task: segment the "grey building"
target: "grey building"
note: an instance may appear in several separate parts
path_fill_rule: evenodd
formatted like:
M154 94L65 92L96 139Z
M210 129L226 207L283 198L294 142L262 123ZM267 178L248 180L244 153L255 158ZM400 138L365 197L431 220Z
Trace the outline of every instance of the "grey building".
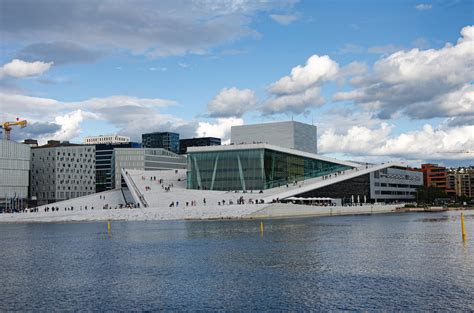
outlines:
M19 210L25 207L27 202L28 194L30 159L30 146L12 141L0 139L0 212L10 212Z
M134 142L127 142L129 143L117 144L95 144L96 172L95 170L96 178L96 192L100 192L113 189L115 188L114 165L115 165L113 152L115 148L139 148L142 146L138 143Z
M142 134L142 146L145 148L161 148L175 153L179 153L179 134L171 132L154 132L150 133Z
M233 126L231 128L231 144L254 143L265 143L281 147L303 151L316 154L317 152L317 130L316 126L293 121L287 121L283 122L279 122L258 124L251 125Z
M159 148L151 149L153 148L114 148L114 167L115 187L117 188L121 186L122 179L121 174L122 169L156 170L182 169L186 169L187 165L187 160L186 156L179 155L167 150Z
M190 147L212 146L216 146L221 145L221 140L220 138L210 137L200 137L198 138L180 139L179 142L179 146L180 154L184 154L187 153L187 148Z
M30 192L32 199L36 199L38 205L46 204L87 195L95 193L95 146L75 145L67 143L58 144L58 142L50 141L48 145L31 149L31 177Z

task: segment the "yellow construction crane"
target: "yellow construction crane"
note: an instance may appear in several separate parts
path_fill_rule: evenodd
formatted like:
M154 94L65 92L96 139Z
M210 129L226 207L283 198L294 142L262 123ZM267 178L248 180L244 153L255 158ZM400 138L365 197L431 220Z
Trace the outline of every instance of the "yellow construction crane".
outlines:
M4 137L6 140L10 140L10 133L12 129L12 126L19 126L22 128L26 127L27 125L27 120L20 120L18 117L17 120L13 122L9 121L5 122L2 122L1 125L0 125L4 132Z

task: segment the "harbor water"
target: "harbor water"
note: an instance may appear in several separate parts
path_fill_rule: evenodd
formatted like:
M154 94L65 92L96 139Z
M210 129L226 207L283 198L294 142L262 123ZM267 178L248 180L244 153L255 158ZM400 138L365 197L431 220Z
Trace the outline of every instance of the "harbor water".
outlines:
M111 222L109 233L107 222L0 224L0 311L15 310L144 310L265 311L352 310L379 311L383 310L422 311L445 310L474 311L474 211L465 211L467 241L461 241L460 212L407 213L263 220L263 234L261 230L261 220Z

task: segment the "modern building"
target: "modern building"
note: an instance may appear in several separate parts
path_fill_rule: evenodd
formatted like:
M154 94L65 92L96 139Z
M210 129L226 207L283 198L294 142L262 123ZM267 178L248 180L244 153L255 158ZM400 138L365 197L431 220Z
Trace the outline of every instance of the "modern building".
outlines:
M26 207L28 196L29 175L30 165L30 147L27 145L8 140L0 139L0 212L10 212L19 210Z
M187 148L190 147L211 146L221 145L221 140L220 138L210 137L200 137L198 138L181 139L180 138L179 143L180 154L186 154L187 152Z
M316 154L317 152L317 130L316 126L293 121L287 121L283 122L279 122L258 124L251 125L233 126L231 128L231 144L240 144L265 143L281 147L303 151Z
M123 136L117 135L101 135L99 136L93 136L85 137L84 140L84 144L114 144L129 143L130 141L130 137Z
M422 173L410 170L405 167L395 165L372 171L344 181L335 183L324 187L300 194L301 197L331 197L344 199L344 202L381 202L404 201L412 201L416 199L417 189L423 185L423 177Z
M32 200L37 200L37 205L41 205L83 196L95 193L95 146L85 145L78 145L67 143L58 143L58 141L49 141L47 145L31 149L31 164L30 193Z
M179 155L164 149L158 148L153 149L151 148L114 148L114 166L115 188L122 186L121 169L155 170L186 169L187 164L186 156Z
M416 198L416 189L423 184L423 173L408 170L405 166L395 164L363 166L357 163L339 160L297 150L280 147L263 143L205 147L189 147L188 154L187 188L200 190L241 191L250 192L276 188L296 184L305 184L301 190L292 190L292 194L287 195L283 192L280 197L298 196L303 197L328 197L346 199L345 202L385 202L413 200ZM341 180L334 180L337 176ZM355 201L355 197L360 201Z
M96 160L95 164L96 184L96 192L101 192L107 190L115 189L114 168L115 163L114 158L114 152L113 154L115 148L139 148L141 147L140 143L132 142L117 144L95 144L95 156Z
M474 168L461 168L457 169L453 169L448 172L447 177L447 181L448 189L453 190L455 195L459 197L460 196L464 196L473 199L474 197Z
M436 164L422 164L420 170L423 174L423 180L424 186L429 187L431 186L442 189L446 191L447 189L447 168L443 167Z
M171 132L154 132L152 133L142 134L142 146L145 148L161 148L175 153L179 153L179 134Z
M301 151L280 147L263 143L249 144L207 147L189 147L188 152L188 176L187 185L188 189L225 190L262 190L281 186L306 179L327 175L334 172L347 170L352 168L354 164L325 157Z

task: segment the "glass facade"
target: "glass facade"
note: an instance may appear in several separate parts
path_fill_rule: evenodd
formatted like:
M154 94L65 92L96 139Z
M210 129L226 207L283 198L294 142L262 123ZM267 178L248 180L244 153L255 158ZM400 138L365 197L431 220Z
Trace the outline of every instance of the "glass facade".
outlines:
M305 157L262 148L263 149L255 149L220 151L190 152L188 158L187 189L222 190L260 190L272 188L294 182L325 175L351 168L344 165Z
M154 133L142 134L142 146L145 148L162 148L175 153L179 153L179 134L171 132L156 132Z

